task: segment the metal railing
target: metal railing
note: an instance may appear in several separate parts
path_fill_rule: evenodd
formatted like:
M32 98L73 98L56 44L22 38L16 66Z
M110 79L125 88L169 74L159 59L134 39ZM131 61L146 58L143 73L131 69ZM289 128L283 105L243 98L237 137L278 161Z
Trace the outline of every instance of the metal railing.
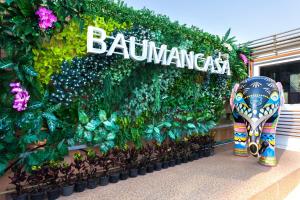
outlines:
M248 42L247 41L248 46L252 49L254 58L260 57L264 57L268 56L277 55L298 49L299 51L300 47L300 28L296 28L298 29L295 29L266 37L265 37Z

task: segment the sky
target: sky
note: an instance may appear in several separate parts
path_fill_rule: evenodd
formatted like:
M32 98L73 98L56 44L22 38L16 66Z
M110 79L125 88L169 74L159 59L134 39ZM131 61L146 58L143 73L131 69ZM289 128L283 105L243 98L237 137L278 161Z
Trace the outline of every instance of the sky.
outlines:
M300 0L218 0L139 0L124 0L127 5L135 8L140 9L145 7L158 13L168 15L172 21L178 20L181 24L194 25L207 32L222 36L230 27L232 35L236 37L238 43L241 43L268 36L300 27Z

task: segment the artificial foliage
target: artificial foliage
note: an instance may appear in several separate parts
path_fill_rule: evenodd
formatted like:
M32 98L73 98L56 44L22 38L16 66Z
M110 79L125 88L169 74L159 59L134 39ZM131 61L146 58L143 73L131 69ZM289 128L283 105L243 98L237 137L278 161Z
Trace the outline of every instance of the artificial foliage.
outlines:
M232 85L247 76L247 65L250 53L247 47L238 45L228 30L223 37L210 34L194 26L190 27L172 21L166 16L157 14L147 9L138 10L128 7L121 1L117 2L108 0L65 0L61 1L39 0L26 1L16 0L8 0L0 3L0 44L1 48L0 71L0 138L0 175L14 166L23 165L28 170L33 170L35 175L43 179L41 170L32 166L41 166L51 160L59 160L68 154L68 147L83 144L98 148L103 154L118 149L125 150L130 146L141 149L155 140L158 145L170 140L179 144L175 146L185 152L183 139L199 136L207 136L212 128L217 124L224 111L224 105L229 96ZM136 36L138 43L145 39L153 41L158 45L165 44L169 47L173 47L215 56L218 51L226 53L229 58L232 75L228 76L200 72L193 70L164 66L124 59L119 55L108 56L86 54L86 34L88 25L103 28L108 35L114 36L118 33L123 33L127 39L131 36ZM62 172L67 180L72 172L67 164ZM82 159L78 154L76 160L77 170L81 169ZM103 157L101 163L108 169L107 159ZM33 184L37 181L33 175L29 179ZM57 172L53 164L53 177ZM19 186L19 182L13 181L15 185ZM137 47L137 55L141 52ZM19 178L23 179L21 173Z

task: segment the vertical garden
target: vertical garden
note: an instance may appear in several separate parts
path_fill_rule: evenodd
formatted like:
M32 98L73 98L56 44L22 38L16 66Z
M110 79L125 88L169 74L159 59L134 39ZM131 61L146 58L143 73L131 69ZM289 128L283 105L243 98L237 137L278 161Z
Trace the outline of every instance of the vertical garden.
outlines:
M247 48L238 46L229 31L221 37L207 33L196 27L189 27L172 21L164 15L158 15L147 9L137 10L128 7L121 2L114 2L106 0L84 0L80 1L70 0L7 0L0 4L0 44L2 51L0 63L0 173L19 166L30 172L47 163L53 163L62 160L68 153L68 147L84 144L88 147L97 147L99 155L116 154L117 150L121 152L130 152L153 147L179 145L183 141L190 141L205 137L210 138L209 132L218 122L224 111L224 106L233 84L247 77L247 58L249 53ZM216 51L229 54L231 76L198 71L124 59L119 55L106 56L86 53L87 26L94 26L104 29L108 35L123 33L127 39L134 35L139 43L145 39L153 41L158 45L165 44L169 47L175 47L214 56ZM94 155L89 148L89 155ZM78 154L77 160L82 158Z

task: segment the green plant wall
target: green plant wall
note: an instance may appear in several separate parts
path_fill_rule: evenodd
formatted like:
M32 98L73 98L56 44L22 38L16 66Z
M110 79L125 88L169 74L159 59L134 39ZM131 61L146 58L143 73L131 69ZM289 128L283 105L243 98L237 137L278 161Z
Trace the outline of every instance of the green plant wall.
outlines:
M247 47L238 46L229 31L222 37L210 34L196 27L189 27L172 21L166 16L156 14L148 9L138 10L128 7L122 2L115 2L107 0L65 0L61 1L39 0L25 1L7 0L0 4L0 45L4 53L0 61L0 157L0 175L15 164L23 164L29 169L34 165L38 165L50 160L58 160L68 153L68 146L83 144L90 146L99 146L101 152L105 153L112 148L127 148L128 144L133 144L140 149L145 141L156 141L160 143L166 140L180 141L194 135L206 135L218 122L223 113L225 101L228 99L232 84L241 80L247 76L246 60L241 59L241 55L250 56ZM135 36L139 42L145 39L155 41L157 45L164 44L171 46L211 55L219 51L229 54L232 76L220 75L157 65L149 63L124 60L121 56L115 55L108 57L86 54L86 32L89 25L101 27L110 35L122 32L126 37Z

